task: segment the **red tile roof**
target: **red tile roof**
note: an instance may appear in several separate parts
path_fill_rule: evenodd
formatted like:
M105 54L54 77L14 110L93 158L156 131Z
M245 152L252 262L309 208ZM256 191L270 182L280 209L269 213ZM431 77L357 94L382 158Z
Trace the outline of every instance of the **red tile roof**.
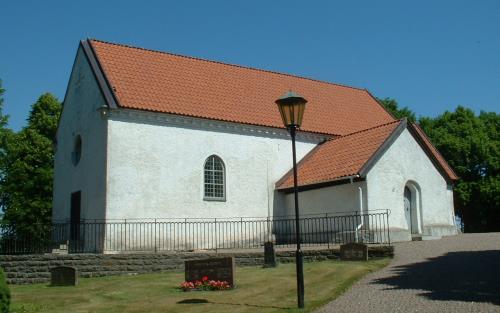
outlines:
M365 90L285 74L210 61L94 40L89 41L117 100L119 107L176 114L242 123L283 128L278 108L274 102L285 91L292 90L304 96L308 101L301 130L326 134L343 135L385 123L394 121L393 117Z
M394 119L366 90L285 74L200 59L95 40L88 40L97 61L117 103L118 107L190 116L248 124L283 128L281 118L274 101L286 90L292 90L304 96L308 102L301 131L342 136L328 141L314 149L299 164L299 185L317 184L357 174L401 122ZM414 133L451 180L457 179L456 175L419 127L414 125ZM293 183L291 175L287 175L275 185L280 189L290 188Z
M364 165L368 162L379 148L394 131L402 121L394 121L389 123L333 139L329 140L315 148L298 163L298 185L303 186L324 183L359 174ZM277 189L287 189L293 187L293 174L290 170L276 185Z

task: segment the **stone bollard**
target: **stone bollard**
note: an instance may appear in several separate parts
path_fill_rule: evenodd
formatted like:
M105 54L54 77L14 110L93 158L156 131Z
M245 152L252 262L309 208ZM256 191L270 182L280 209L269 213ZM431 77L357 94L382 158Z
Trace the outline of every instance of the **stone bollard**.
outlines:
M268 241L264 243L264 267L275 267L277 266L277 262L276 255L273 242Z

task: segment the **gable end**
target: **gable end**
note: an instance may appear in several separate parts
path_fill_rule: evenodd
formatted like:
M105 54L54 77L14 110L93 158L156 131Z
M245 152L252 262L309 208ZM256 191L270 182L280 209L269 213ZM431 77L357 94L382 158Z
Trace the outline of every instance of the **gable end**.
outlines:
M421 133L417 131L416 126L410 123L408 126L409 131L420 146L429 158L436 168L445 179L448 183L452 183L458 179L458 178L451 168L443 157L443 162L447 163L445 164L449 169L450 173L445 169L443 164L438 160L435 153L440 153L434 146L435 154L425 142L423 137L425 134L422 135ZM429 140L429 144L433 145L432 144Z
M377 162L387 150L407 127L407 122L406 118L403 118L400 123L392 133L383 143L366 163L362 167L359 172L359 176L366 177L366 175L370 170Z
M118 108L118 102L116 97L112 91L109 81L105 75L100 64L98 60L95 56L95 52L89 40L83 40L79 43L83 49L85 55L90 65L95 78L98 83L100 89L103 96L104 97L109 108L114 109Z

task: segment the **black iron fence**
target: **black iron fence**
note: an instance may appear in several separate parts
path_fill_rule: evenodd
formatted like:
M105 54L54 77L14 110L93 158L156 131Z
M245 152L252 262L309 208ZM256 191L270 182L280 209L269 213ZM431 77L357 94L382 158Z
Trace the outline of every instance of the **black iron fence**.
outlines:
M87 220L76 223L62 222L53 224L48 235L35 237L4 232L0 240L0 254L17 254L50 253L56 250L65 250L71 253L111 253L181 251L260 248L266 241L274 241L278 247L295 246L295 218L290 216L269 218L236 218L214 219L175 219L171 220L155 219L146 220L92 221ZM303 246L328 246L352 242L390 244L389 221L389 211L380 211L373 213L319 214L300 217L301 240Z

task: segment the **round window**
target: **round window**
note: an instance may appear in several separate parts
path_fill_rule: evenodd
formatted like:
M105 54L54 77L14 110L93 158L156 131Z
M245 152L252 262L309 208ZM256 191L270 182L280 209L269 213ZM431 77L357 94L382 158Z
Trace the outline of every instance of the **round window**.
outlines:
M78 164L81 158L82 146L82 142L81 137L82 136L78 135L75 140L74 146L72 154L72 161L75 166Z

